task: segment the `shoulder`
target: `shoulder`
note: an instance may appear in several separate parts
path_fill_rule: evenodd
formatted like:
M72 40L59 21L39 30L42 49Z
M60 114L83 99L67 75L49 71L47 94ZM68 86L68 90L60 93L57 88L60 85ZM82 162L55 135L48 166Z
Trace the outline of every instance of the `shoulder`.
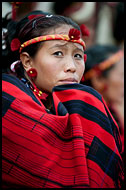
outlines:
M67 110L71 109L73 108L75 112L76 110L76 108L80 110L85 110L89 109L89 113L92 109L94 109L99 112L100 111L105 114L106 114L106 112L105 110L102 96L95 90L91 87L80 84L78 84L74 83L76 84L71 84L55 86L53 89L53 94L52 92L55 108L55 110L57 110L62 107L61 106L59 106L63 104Z
M97 91L93 88L89 86L80 84L79 85L81 89L82 87L83 91L87 92L98 99L102 101L102 95Z
M20 99L22 101L27 98L32 98L32 100L33 100L40 105L41 105L41 104L30 89L19 79L15 76L10 74L2 74L2 91L4 94L8 94L14 97L15 98Z
M11 74L9 74L3 73L2 76L2 83L4 81L14 85L18 87L25 86L21 81L20 79L15 76Z
M69 95L71 91L71 95L75 92L77 92L75 93L81 96L81 94L85 96L88 96L92 98L94 97L94 98L99 100L102 101L102 95L96 91L96 90L89 86L81 84L68 84L66 85L60 85L53 88L53 93L57 93L58 95L58 91L61 95L61 93L64 94L64 93L66 94L68 93ZM74 96L73 97L74 99Z
M29 90L23 82L15 76L10 74L2 74L2 91L6 91L8 93L13 93L14 95L14 92L19 93L23 92L30 95L29 93L31 92Z
M3 85L8 84L8 83L12 84L18 88L25 87L25 85L20 81L21 80L16 77L16 76L9 74L4 74L6 73L2 74L2 79Z

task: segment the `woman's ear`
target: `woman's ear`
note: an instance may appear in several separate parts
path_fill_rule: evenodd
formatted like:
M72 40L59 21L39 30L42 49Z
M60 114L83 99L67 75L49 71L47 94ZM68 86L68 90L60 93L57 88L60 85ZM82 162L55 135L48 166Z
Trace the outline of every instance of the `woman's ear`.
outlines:
M27 52L24 52L20 54L20 59L22 62L24 68L27 72L31 67L32 69L32 58L30 56Z

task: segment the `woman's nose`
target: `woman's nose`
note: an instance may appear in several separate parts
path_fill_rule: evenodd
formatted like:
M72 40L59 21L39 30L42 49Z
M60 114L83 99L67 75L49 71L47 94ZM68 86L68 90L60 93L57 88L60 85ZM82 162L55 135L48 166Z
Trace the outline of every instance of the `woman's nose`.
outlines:
M73 72L73 74L76 70L76 64L72 57L69 58L68 57L65 63L64 70L66 72Z

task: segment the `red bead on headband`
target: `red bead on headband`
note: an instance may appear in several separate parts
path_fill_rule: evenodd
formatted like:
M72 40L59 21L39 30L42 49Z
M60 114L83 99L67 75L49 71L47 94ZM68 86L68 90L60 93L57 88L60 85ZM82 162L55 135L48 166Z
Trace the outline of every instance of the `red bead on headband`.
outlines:
M72 28L71 30L70 28L69 34L69 38L72 40L79 40L80 38L80 31L76 29Z
M57 34L52 35L48 35L36 37L25 42L20 46L20 48L19 52L21 53L22 49L32 44L39 42L50 40L62 40L70 42L77 43L83 46L83 47L85 51L85 43L80 37L80 31L76 29L72 28L71 30L70 28L69 35Z

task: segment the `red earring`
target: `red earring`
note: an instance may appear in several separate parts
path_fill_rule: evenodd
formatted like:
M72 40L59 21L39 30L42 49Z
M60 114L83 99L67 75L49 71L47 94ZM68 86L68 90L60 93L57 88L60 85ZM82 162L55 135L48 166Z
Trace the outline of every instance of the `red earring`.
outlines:
M38 96L41 96L42 92L38 90L35 84L34 83L33 79L37 76L37 72L36 69L32 68L27 71L27 75L29 76L32 81L33 88L31 89L36 93L37 93Z
M35 94L42 100L46 100L46 99L48 95L47 93L43 93L42 91L37 88L33 81L33 78L37 77L37 73L36 69L32 68L27 71L27 75L31 78L32 82L32 88L31 86L32 92L33 90Z
M36 77L37 76L37 72L36 69L32 68L28 70L27 73L28 75L31 79Z

